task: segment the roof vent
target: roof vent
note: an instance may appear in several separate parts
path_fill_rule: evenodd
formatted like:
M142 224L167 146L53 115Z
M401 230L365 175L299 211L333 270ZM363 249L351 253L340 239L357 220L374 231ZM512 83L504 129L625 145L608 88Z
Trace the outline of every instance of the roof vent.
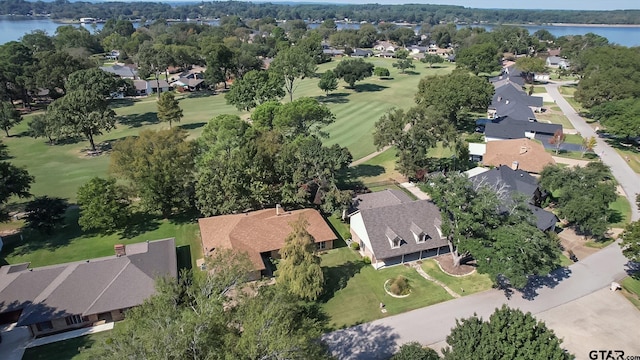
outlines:
M519 153L520 155L525 154L528 150L527 146L521 146L520 149Z

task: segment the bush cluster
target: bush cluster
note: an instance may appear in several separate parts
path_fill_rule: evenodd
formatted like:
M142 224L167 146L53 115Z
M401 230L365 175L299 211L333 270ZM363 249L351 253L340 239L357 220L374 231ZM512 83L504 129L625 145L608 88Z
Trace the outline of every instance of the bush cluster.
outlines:
M410 287L407 279L403 276L400 275L394 279L390 286L390 292L394 294L395 295L406 295L410 293Z

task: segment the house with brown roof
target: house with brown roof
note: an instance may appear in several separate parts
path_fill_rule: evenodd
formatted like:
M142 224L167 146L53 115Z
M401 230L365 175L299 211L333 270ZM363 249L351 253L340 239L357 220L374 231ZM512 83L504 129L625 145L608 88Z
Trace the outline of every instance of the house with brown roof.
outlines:
M16 323L16 326L28 326L33 336L43 336L74 329L123 319L125 310L138 305L155 293L155 282L158 277L177 277L177 264L175 240L172 238L126 245L116 245L116 255L107 257L35 268L29 268L29 263L0 266L0 324Z
M286 211L279 207L238 214L222 215L199 219L199 224L204 255L209 257L217 249L230 249L241 252L246 252L255 270L248 275L251 280L256 280L263 276L272 276L271 265L271 260L280 258L279 250L284 246L286 237L294 230L290 224L302 216L308 223L307 230L313 237L318 250L333 249L333 241L337 239L335 234L318 211L314 209L305 209Z
M350 215L350 231L353 241L359 244L361 254L370 258L372 266L378 269L435 256L449 252L448 243L440 228L441 222L440 212L436 205L430 201L424 200L413 200L401 191L387 190L384 191L358 195L353 201L353 205L356 209Z
M546 152L543 146L539 143L526 138L509 140L491 141L486 143L486 152L483 158L483 165L497 167L504 165L508 166L515 170L519 169L531 173L540 173L545 166L550 165L554 165L555 161L550 154Z

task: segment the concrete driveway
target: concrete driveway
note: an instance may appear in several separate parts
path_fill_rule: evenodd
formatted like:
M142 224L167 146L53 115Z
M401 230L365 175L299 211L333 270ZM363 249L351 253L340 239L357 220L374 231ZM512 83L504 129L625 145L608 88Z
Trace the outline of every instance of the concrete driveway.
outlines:
M31 340L31 335L27 327L14 327L14 324L0 326L0 330L2 337L2 343L0 343L0 359L5 360L21 360L28 342Z

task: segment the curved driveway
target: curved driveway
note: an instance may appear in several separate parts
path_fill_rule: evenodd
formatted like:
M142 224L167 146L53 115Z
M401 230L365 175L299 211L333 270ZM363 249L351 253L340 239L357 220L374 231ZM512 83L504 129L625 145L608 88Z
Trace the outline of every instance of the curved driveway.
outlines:
M503 304L536 314L544 312L583 297L609 286L611 282L619 280L627 275L627 260L622 254L619 245L615 243L568 268L559 269L547 277L535 279L527 290L506 296L504 292L497 290L492 290L453 300L327 334L323 338L335 356L341 359L387 359L400 344L412 341L417 341L425 345L442 343L455 325L455 319L470 317L475 313L486 318L497 308ZM616 152L601 139L598 138L597 152L602 154L603 161L610 166L614 175L624 190L631 204L635 204L635 197L640 191L640 178ZM596 136L595 132L575 111L558 92L558 84L547 85L547 90L578 131L584 136ZM632 219L636 221L639 217L638 209L633 206Z

